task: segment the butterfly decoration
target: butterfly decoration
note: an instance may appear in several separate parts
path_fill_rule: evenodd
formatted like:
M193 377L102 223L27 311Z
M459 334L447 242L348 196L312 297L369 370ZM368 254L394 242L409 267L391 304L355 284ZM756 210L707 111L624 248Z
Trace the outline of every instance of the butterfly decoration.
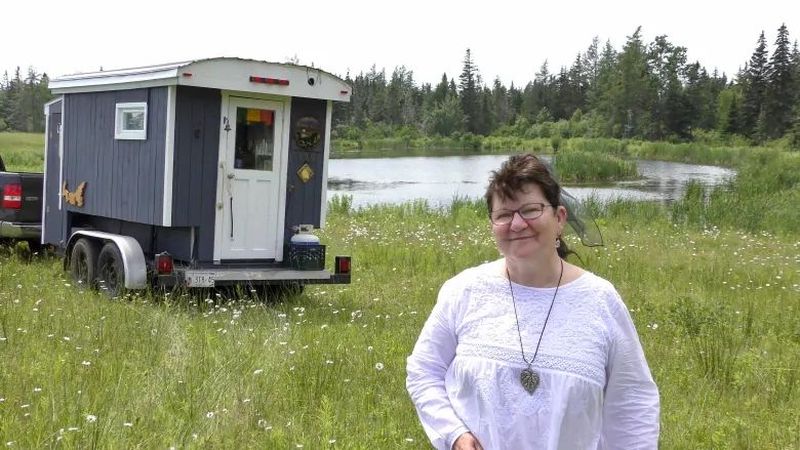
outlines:
M86 181L80 183L76 189L72 192L69 191L67 187L67 182L65 181L62 188L62 195L67 203L79 207L83 207L84 203L84 195L87 183Z

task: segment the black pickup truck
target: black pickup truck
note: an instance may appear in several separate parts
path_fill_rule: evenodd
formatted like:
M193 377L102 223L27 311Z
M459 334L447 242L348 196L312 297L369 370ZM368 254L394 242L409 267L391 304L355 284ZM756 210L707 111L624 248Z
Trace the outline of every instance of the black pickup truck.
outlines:
M42 211L43 173L7 172L1 156L0 158L0 214L0 241L19 240L27 240L31 249L39 249L41 240Z

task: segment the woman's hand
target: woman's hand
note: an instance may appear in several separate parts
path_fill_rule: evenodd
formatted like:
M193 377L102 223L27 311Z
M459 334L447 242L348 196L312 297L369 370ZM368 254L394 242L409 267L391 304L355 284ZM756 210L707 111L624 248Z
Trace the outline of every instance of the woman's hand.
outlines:
M466 432L459 436L456 440L453 445L452 450L483 450L483 448L478 440L474 436L471 432Z

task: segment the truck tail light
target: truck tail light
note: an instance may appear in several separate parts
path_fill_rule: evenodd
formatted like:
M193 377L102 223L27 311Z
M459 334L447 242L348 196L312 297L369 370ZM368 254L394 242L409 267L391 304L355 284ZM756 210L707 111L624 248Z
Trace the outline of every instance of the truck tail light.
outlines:
M349 274L351 269L351 258L348 256L335 256L335 274Z
M160 275L168 275L172 273L174 268L172 256L165 252L156 255L155 260L157 273Z
M22 203L22 184L7 184L3 186L2 208L15 209L21 209Z

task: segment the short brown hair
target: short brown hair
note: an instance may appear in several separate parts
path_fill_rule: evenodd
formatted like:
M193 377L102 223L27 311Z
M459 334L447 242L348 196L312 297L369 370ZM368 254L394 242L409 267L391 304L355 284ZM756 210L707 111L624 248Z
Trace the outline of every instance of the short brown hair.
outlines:
M532 154L513 155L503 162L499 170L493 171L485 195L489 213L492 211L494 195L496 195L502 199L509 199L514 197L522 190L524 185L534 184L540 187L549 203L553 206L559 206L561 189L559 185L544 162Z
M510 157L502 164L499 170L493 171L485 195L488 210L491 215L495 194L502 199L510 199L520 193L525 185L532 184L539 186L548 202L554 207L561 206L561 187L552 174L547 165L533 154L518 154ZM574 253L562 239L556 253L564 260L569 254Z

